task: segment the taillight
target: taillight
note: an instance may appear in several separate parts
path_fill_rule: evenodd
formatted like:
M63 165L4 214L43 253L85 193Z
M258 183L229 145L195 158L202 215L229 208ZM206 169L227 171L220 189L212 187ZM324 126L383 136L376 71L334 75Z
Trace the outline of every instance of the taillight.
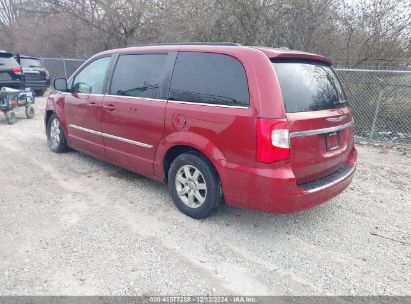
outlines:
M11 69L13 73L17 75L21 75L22 73L22 69L20 67L16 67Z
M49 77L49 73L46 69L45 71L46 77L47 80Z
M290 154L289 132L287 123L287 119L257 119L257 161L265 163L271 163L276 161L283 160L289 158Z

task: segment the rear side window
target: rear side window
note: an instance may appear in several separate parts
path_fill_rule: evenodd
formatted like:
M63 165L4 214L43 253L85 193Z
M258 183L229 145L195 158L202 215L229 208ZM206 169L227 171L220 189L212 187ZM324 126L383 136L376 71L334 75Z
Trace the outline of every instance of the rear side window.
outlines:
M314 111L338 108L347 106L344 94L341 85L332 68L324 63L314 61L290 60L271 60L280 84L286 112L288 113L299 112Z
M20 58L20 60L22 67L33 68L39 68L44 67L39 59L31 58Z
M2 55L0 52L0 67L19 67L19 65L18 63L12 55L4 54Z
M121 55L118 60L113 76L110 92L111 95L116 95L149 98L160 98L160 84L164 74L164 70L168 54L164 53L165 54L133 54Z
M249 105L249 94L247 80L244 68L238 60L230 56L219 54L192 52L179 52L172 77L170 92L170 99L174 100L198 103L204 103L228 105L241 106L245 106Z

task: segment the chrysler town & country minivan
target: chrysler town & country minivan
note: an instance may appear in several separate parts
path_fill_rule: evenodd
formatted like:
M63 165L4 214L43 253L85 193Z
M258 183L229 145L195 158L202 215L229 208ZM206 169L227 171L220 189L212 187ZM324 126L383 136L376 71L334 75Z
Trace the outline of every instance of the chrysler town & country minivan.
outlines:
M71 148L167 184L173 201L180 211L194 218L204 218L216 211L222 202L235 206L276 213L290 213L312 207L331 199L343 191L352 180L357 158L353 137L353 117L340 82L327 58L303 52L259 47L249 47L227 43L215 44L187 44L132 47L101 52L84 63L69 80L55 79L55 90L48 97L45 119L48 144L53 152L62 152Z

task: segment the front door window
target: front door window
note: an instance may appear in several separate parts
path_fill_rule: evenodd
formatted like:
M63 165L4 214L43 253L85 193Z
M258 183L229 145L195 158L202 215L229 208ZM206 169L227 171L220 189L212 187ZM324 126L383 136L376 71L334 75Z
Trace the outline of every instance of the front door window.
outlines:
M111 58L112 57L104 57L93 61L82 70L75 78L73 84L73 88L72 93L98 94L102 94L107 71Z

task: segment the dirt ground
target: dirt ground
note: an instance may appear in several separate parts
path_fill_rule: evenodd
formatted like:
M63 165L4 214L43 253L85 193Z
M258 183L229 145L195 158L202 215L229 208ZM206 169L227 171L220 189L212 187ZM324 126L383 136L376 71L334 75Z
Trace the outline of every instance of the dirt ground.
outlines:
M182 295L227 294L244 295L409 295L411 290L411 150L358 145L359 163L353 183L342 195L323 205L293 215L274 215L224 206L215 216L205 220L193 220L178 212L167 193L165 186L74 151L59 155L50 152L46 144L43 122L45 98L38 98L36 106L37 114L34 120L26 120L22 111L17 123L12 126L7 125L4 116L0 116L0 295L151 295L155 294Z

